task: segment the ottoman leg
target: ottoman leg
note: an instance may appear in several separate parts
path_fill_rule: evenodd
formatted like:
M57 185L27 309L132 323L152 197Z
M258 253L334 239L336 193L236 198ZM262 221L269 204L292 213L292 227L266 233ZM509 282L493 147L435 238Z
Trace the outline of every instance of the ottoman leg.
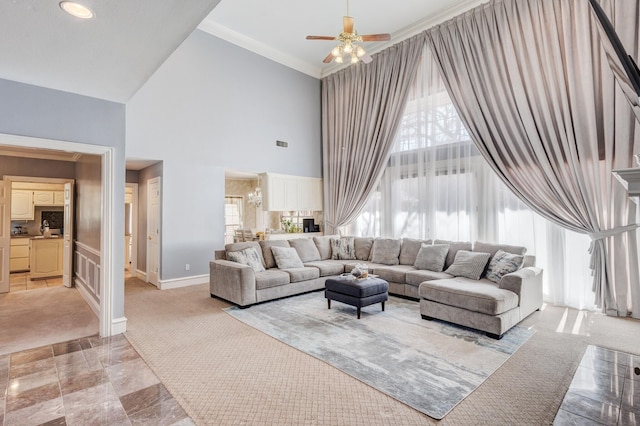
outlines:
M328 307L328 309L331 309L331 299L327 299Z
M360 319L361 317L361 307L357 307L357 319Z
M382 307L382 311L385 311L385 301L382 301L381 303Z

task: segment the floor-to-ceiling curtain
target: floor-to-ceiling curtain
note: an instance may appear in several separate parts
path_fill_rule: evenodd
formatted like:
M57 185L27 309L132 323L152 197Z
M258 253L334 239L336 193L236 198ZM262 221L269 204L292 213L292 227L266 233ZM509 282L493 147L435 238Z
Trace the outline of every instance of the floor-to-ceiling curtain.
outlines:
M322 80L323 164L325 233L335 233L339 227L353 220L357 215L377 184L388 158L409 88L415 74L424 42L424 35L418 35L375 55L373 62L349 67Z
M431 52L425 47L416 76L412 84L389 160L379 184L357 219L344 229L344 233L360 236L380 236L491 242L526 246L529 254L536 256L536 264L544 269L543 291L545 300L552 303L582 309L592 309L596 306L590 287L588 237L565 230L536 214L512 193L497 176L474 145L449 96Z
M439 66L448 91L479 151L506 185L531 208L546 218L564 227L591 236L591 264L596 302L607 314L640 316L640 300L637 245L635 235L635 209L622 186L610 172L615 169L629 167L640 134L635 118L614 79L600 45L587 1L563 0L493 0L487 4L426 32L428 44ZM623 40L629 42L631 52L638 52L637 29L640 23L638 2L602 0Z

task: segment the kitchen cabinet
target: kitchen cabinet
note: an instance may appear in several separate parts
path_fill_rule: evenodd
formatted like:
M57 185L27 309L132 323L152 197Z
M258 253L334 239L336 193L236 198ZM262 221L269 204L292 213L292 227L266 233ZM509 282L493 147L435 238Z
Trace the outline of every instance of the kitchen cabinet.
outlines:
M33 220L34 218L33 191L27 190L12 190L11 195L11 220Z
M317 178L283 175L267 173L260 175L261 179L261 187L263 194L263 208L268 211L321 211L323 195L322 186L322 179Z
M31 278L42 278L47 277L62 276L63 272L63 238L33 238L31 241L30 264L30 274Z
M52 205L57 206L63 206L64 204L64 191L54 191L53 194L54 201L53 202L54 204Z
M54 205L54 191L39 191L33 191L33 202L35 206L50 206Z
M25 271L29 271L30 261L30 242L29 238L11 238L10 249L10 272Z

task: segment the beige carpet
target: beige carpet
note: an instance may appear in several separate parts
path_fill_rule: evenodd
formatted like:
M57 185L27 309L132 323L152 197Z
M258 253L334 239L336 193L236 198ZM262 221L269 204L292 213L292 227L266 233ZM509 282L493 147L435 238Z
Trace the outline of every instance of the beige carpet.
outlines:
M93 335L99 332L99 321L75 288L55 287L9 293L0 295L0 355Z
M127 337L195 422L202 425L254 424L389 425L423 425L437 422L328 365L264 334L234 319L221 310L229 304L209 297L207 285L160 291L136 279L126 281L125 309L128 320ZM611 318L596 314L586 314L573 310L547 306L524 321L523 325L535 328L537 333L482 385L438 423L445 424L539 425L551 424L587 344L594 344L640 354L640 321Z

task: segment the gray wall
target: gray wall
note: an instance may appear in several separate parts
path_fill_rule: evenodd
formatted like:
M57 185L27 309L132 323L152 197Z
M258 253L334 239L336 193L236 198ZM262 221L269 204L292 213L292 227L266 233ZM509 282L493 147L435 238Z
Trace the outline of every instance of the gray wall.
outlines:
M157 163L139 171L138 202L138 234L137 257L137 269L146 273L147 219L147 184L150 179L163 176L163 168L162 163ZM164 180L161 179L161 186ZM161 259L162 257L162 250L161 252Z
M321 177L321 88L320 81L197 30L180 46L127 104L127 158L163 158L162 207L163 222L161 280L208 274L208 263L213 257L213 250L223 246L224 218L225 169L258 172L272 172L317 177ZM276 140L288 141L289 149L275 147ZM185 263L191 264L191 271L185 271Z
M75 239L100 252L102 211L101 193L102 181L101 175L102 171L101 160L101 156L89 155L83 155L76 164L75 209L77 213L75 219Z
M35 159L0 155L0 178L5 175L18 176L23 176L47 178L54 178L75 179L75 162Z
M126 170L126 174L125 181L127 183L138 183L139 181L139 172L136 170Z
M88 97L0 79L0 133L26 136L113 147L114 151L115 184L112 201L115 211L124 211L125 141L125 105ZM124 316L124 256L115 256L113 260L114 264L113 301L113 317L119 318ZM113 237L115 247L124 247L124 214L115 214L113 224ZM24 172L31 175L35 170Z

